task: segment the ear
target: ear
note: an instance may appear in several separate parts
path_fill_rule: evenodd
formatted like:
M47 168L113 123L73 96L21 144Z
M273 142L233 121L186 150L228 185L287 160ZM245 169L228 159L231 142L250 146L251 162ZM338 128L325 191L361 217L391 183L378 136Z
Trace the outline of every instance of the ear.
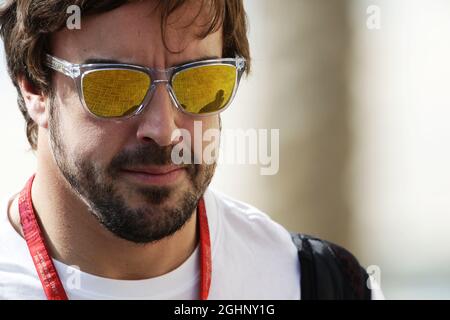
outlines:
M47 97L43 95L40 91L36 89L34 85L28 80L26 76L20 75L18 78L18 84L20 88L21 93L24 99L27 110L29 115L37 125L44 128L48 128L48 113L46 109L46 101Z

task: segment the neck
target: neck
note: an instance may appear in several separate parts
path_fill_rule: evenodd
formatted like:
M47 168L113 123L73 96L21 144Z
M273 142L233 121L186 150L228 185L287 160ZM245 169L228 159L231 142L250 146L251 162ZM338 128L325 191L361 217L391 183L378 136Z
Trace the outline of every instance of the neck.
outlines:
M51 172L38 164L38 168L32 188L32 198L37 218L40 223L49 250L52 257L68 265L75 265L85 272L99 276L115 279L130 280L147 279L165 274L177 268L191 255L197 244L197 225L196 212L184 226L184 227L171 236L150 244L138 244L119 238L104 228L92 214L87 210L87 206L74 194L66 181L62 178L55 177L55 170Z

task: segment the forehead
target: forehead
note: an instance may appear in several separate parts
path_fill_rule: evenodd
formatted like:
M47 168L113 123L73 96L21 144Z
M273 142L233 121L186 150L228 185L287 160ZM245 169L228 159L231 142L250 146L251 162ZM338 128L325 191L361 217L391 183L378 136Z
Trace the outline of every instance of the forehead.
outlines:
M209 56L222 56L222 28L202 39L197 36L210 27L211 18L209 1L193 0L186 2L169 15L165 24L164 36L161 29L161 11L157 1L136 1L122 6L116 9L100 14L86 16L81 18L81 30L71 30L64 28L56 33L51 38L51 49L53 54L68 59L75 63L79 63L88 58L107 58L128 62L147 64L163 67L172 64L182 63L184 57Z

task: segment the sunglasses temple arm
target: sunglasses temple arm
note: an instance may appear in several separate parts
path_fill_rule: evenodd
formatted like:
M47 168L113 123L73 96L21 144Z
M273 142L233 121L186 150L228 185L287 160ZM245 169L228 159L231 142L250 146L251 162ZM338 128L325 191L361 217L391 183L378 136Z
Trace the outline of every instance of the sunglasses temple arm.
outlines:
M54 70L59 72L74 79L78 77L81 73L79 65L73 64L61 59L59 59L48 54L47 54L46 58L47 66Z

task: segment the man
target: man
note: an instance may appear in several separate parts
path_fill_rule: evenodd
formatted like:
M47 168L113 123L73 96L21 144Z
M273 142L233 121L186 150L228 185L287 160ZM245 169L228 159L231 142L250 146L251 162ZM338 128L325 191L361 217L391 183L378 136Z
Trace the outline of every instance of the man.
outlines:
M216 166L215 162L197 161L206 147L196 150L175 132L182 130L191 134L194 141L204 141L194 131L195 122L201 122L202 134L208 129L220 129L220 113L231 103L242 73L251 67L243 1L152 1L11 0L5 2L0 12L0 22L10 74L19 94L19 106L27 122L27 136L37 156L37 169L22 191L11 198L5 206L0 226L0 299L300 299L300 266L297 249L288 231L257 209L208 188ZM67 28L67 8L74 5L81 10L81 28ZM174 148L184 145L182 163L174 162Z

